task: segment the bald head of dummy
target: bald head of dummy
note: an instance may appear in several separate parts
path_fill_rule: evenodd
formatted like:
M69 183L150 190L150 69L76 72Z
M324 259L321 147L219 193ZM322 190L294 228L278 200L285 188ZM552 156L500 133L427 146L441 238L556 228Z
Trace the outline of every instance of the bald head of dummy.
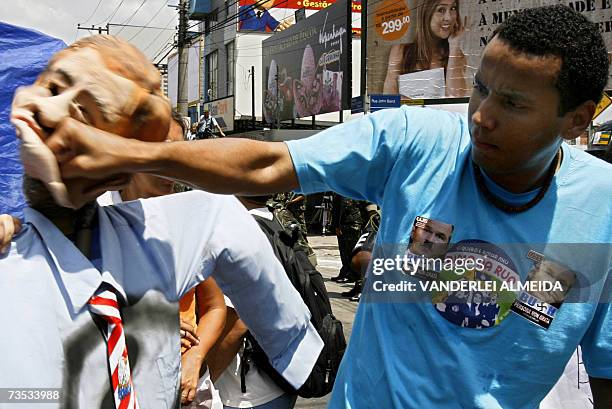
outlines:
M162 95L159 72L137 48L122 40L111 36L99 35L82 39L54 55L33 85L20 88L15 95L11 118L22 141L22 159L27 177L42 181L60 206L72 207L59 173L55 158L42 142L50 136L70 118L91 127L124 137L148 141L165 141L170 125L171 112L168 100ZM26 181L26 193L31 205L34 193Z
M99 129L126 137L152 141L163 141L166 137L170 122L170 106L161 93L159 73L140 51L128 43L115 37L99 35L82 39L54 55L46 68L32 86L20 89L16 96L13 106L13 115L24 115L30 125L38 126L37 133L44 137L55 128L62 119L70 117Z

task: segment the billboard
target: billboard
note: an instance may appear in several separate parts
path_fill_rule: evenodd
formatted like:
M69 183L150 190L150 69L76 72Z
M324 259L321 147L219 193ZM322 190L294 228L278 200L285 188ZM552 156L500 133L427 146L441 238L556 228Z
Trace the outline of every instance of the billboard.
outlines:
M214 118L218 123L220 128L225 132L229 132L234 130L234 96L222 98L216 100L203 103L203 111L207 109L210 113L210 116Z
M600 1L516 0L493 1L473 0L367 0L368 31L367 48L367 92L373 94L401 94L402 100L459 97L468 97L471 92L473 76L479 64L481 54L495 28L512 15L525 8L561 3L568 4L594 22L599 24L608 49L612 50L612 30L611 25L612 9L608 0Z
M316 12L334 4L337 0L315 0L313 1L305 0L239 0L239 16L238 31L248 31L271 32L283 30L296 23L296 11L300 10L304 10L307 18ZM361 1L353 1L352 8L353 32L357 34L361 33Z
M347 0L341 0L330 6L263 41L262 46L263 88L263 112L266 122L270 123L293 118L304 117L346 109L350 109L350 94L351 70L349 65L351 48L349 44L350 33L349 8Z

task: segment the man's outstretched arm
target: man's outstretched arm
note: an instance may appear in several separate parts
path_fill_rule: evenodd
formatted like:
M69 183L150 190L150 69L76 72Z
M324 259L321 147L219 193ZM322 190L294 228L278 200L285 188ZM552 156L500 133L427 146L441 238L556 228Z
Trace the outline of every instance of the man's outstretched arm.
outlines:
M100 179L114 174L144 172L155 174L190 184L214 193L251 194L260 194L292 190L298 188L298 181L287 146L283 143L275 142L263 142L233 138L171 143L150 143L121 138L70 119L63 121L56 131L46 142L58 159L64 180L85 176L89 178Z

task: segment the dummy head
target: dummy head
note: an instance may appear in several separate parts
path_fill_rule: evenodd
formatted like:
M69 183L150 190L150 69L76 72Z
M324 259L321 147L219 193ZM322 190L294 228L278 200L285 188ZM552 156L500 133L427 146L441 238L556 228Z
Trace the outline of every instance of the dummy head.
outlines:
M163 141L167 134L170 122L170 108L168 102L161 94L159 73L140 51L125 41L109 36L95 36L82 39L53 56L45 70L32 86L20 89L14 100L13 109L13 116L24 116L29 125L43 138L49 135L61 120L66 117L71 117L92 126L121 136L151 141Z
M54 55L44 71L32 86L19 88L13 101L12 120L17 126L19 136L23 139L22 154L26 174L32 178L42 180L60 205L70 206L64 189L54 190L62 182L52 155L41 142L51 135L63 119L71 118L88 125L120 136L148 141L165 141L170 123L170 105L161 92L159 73L141 52L125 41L109 36L100 35L82 39ZM33 189L26 189L31 206L36 206L32 199Z

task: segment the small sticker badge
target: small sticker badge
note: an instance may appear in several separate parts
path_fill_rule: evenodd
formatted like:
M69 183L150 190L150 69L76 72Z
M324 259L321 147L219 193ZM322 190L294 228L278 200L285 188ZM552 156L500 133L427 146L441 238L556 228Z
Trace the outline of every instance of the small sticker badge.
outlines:
M576 273L565 266L549 259L534 250L530 250L526 256L534 262L532 269L529 272L524 286L524 290L520 292L517 298L513 303L511 309L514 313L543 328L548 329L552 323L558 311L576 280Z
M448 249L454 228L453 225L448 224L423 216L417 216L414 221L410 236L408 247L405 254L403 272L416 277L422 280L437 280L439 273L442 268L442 262Z

